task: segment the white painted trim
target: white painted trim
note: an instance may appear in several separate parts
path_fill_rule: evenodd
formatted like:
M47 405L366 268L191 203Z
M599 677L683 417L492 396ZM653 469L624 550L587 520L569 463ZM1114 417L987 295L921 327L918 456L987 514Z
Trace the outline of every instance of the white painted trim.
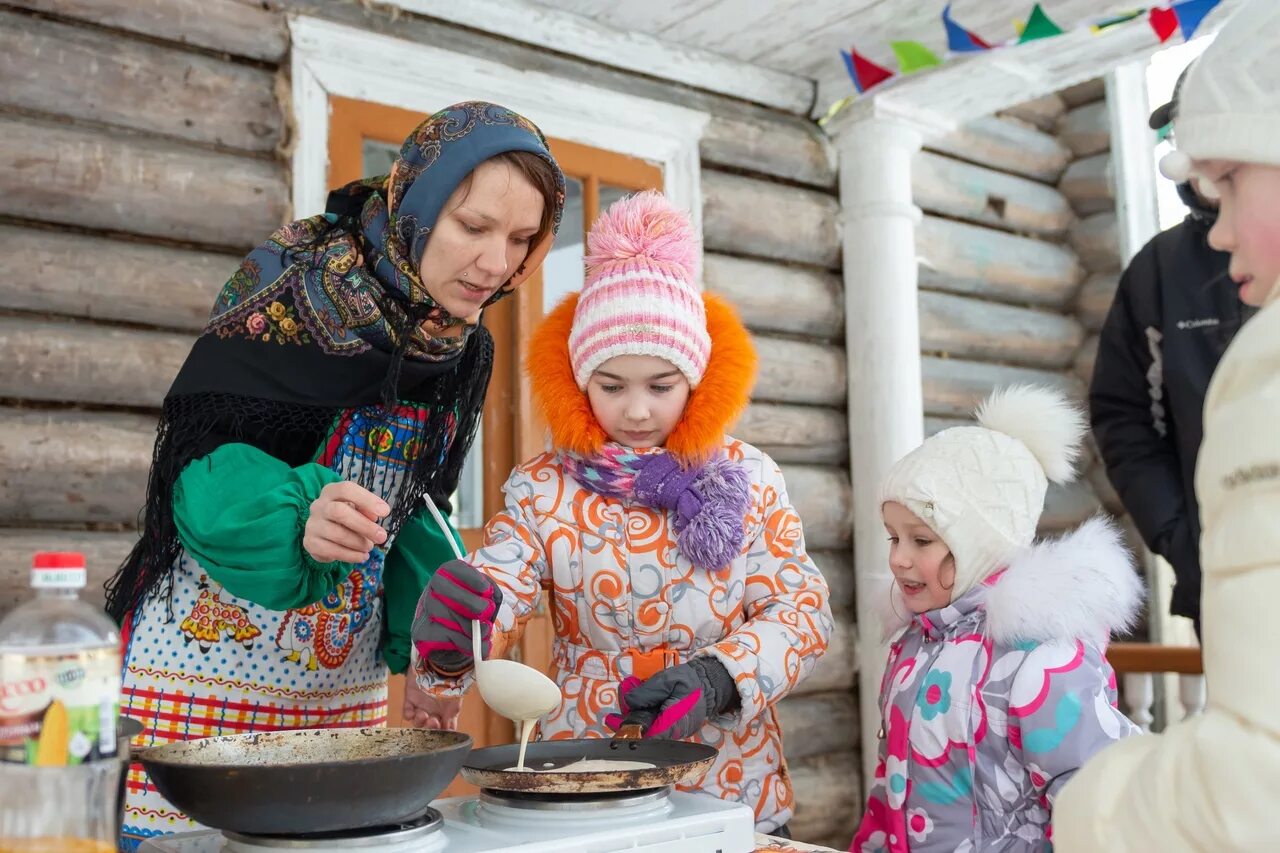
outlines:
M654 162L664 170L664 192L675 204L688 210L700 234L702 210L698 143L710 117L704 112L595 87L588 83L516 68L491 60L464 55L302 15L290 17L295 133L292 193L295 217L321 212L327 195L328 97L334 95L394 106L427 114L455 102L476 99L498 102L530 118L548 135Z
M597 63L738 98L803 116L813 107L815 92L813 80L733 59L706 50L661 40L648 34L617 29L587 17L525 0L383 0L383 5L483 31L545 49L583 58Z
M1112 172L1115 185L1117 222L1120 233L1120 245L1122 260L1125 264L1160 230L1156 188L1157 175L1153 165L1153 136L1147 122L1150 111L1146 75L1147 61L1142 61L1119 66L1105 77L1110 127Z

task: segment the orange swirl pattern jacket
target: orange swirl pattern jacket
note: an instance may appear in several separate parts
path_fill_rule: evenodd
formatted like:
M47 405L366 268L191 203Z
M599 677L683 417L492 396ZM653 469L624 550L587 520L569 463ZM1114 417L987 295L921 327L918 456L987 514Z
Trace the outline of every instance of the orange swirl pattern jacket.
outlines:
M542 454L517 468L504 486L507 507L486 525L485 545L466 560L498 583L504 595L496 626L495 655L514 645L544 594L555 625L552 675L562 690L562 704L541 722L541 739L611 737L603 718L617 707L618 683L635 672L636 653L674 665L696 654L714 654L735 678L742 709L709 721L691 740L715 746L720 754L711 769L687 788L747 804L755 811L758 829L768 832L786 823L793 813L793 791L783 756L782 735L773 706L803 681L826 650L832 628L827 584L806 553L801 521L791 504L780 469L764 452L728 437L723 451L750 471L753 497L747 513L745 543L737 559L717 572L695 568L679 553L668 513L595 495L566 474L555 453ZM469 686L421 671L420 681L427 690L456 694Z

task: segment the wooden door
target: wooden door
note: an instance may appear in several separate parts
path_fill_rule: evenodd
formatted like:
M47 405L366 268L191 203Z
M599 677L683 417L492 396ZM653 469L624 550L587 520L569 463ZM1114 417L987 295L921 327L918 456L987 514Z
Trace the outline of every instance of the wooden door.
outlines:
M495 367L485 405L481 432L471 462L474 466L455 496L454 520L469 551L482 541L482 522L503 507L501 487L514 466L546 449L546 430L531 401L529 384L521 368L527 336L546 311L583 284L582 261L586 233L599 212L617 199L638 190L662 188L662 169L645 161L567 141L550 138L550 146L566 177L566 209L555 247L541 270L522 285L517 293L485 311L483 321L495 339ZM329 184L333 188L364 176L387 173L401 143L423 118L421 114L369 102L330 97ZM460 728L473 736L477 747L511 742L515 737L511 722L490 712L473 692L464 702ZM528 624L522 641L510 656L549 672L553 625L545 602ZM390 687L389 726L402 726L403 676L393 676ZM468 786L456 782L446 794L463 794Z

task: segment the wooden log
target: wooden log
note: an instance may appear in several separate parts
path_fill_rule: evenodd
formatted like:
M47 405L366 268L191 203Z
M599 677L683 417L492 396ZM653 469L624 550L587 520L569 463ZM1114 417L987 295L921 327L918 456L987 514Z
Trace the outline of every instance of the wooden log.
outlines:
M155 419L144 416L95 412L48 412L0 408L0 516L7 524L48 523L88 523L134 524L144 502L146 481L155 437Z
M731 432L737 437L753 445L767 453L778 462L797 462L843 466L848 459L848 430L847 415L843 410L831 408L752 402Z
M197 331L205 326L212 304L226 279L238 268L240 256L155 246L63 232L40 230L0 225L0 308L102 320L110 320Z
M1061 118L1067 111L1067 104L1059 94L1052 93L1011 106L1001 111L999 115L1011 117L1031 124L1043 131L1053 131Z
M1096 101L1072 109L1063 118L1060 124L1059 136L1078 159L1110 150L1110 122L1108 109L1106 101Z
M764 335L755 335L755 341L759 356L758 378L753 398L764 402L795 403L834 406L843 406L847 393L847 362L843 347L798 341Z
M272 161L193 149L178 143L7 116L0 118L0 215L150 236L204 245L244 248L262 240L283 222L289 198L283 167Z
M752 331L792 333L825 339L839 339L843 332L843 288L840 276L810 268L796 267L708 252L705 256L703 271L705 288L730 300L738 310L743 321Z
M1077 298L1077 312L1087 330L1095 332L1101 329L1114 301L1120 277L1118 272L1091 274L1081 286Z
M852 693L858 667L856 656L856 630L849 614L836 613L828 649L807 678L798 685L793 695L801 696L834 692Z
M707 170L702 173L704 243L707 249L808 264L828 269L838 268L840 261L840 238L837 222L839 207L835 199L823 193Z
M0 105L96 122L198 142L257 152L272 152L281 140L283 113L274 93L275 77L268 71L125 37L106 31L47 21L23 15L0 13L0 78L7 80L0 92Z
M109 28L132 31L156 38L274 63L283 58L288 47L286 22L277 0L14 0L16 6L89 22Z
M1107 658L1117 673L1175 673L1191 675L1200 675L1204 673L1204 667L1201 648L1194 646L1172 646L1141 643L1113 643L1107 647Z
M852 541L852 498L849 472L845 469L795 464L780 465L786 483L789 497L802 523L807 547L816 550L847 549Z
M1075 358L1073 368L1076 375L1087 385L1092 379L1095 367L1099 342L1098 335L1092 335L1084 344Z
M1084 386L1077 378L1069 374L955 359L947 359L925 356L922 361L923 392L926 415L963 418L969 416L977 406L993 389L1013 384L1032 384L1060 388L1076 401L1083 398Z
M0 398L134 406L158 408L191 347L194 338L190 335L7 317L0 317L0 361L8 368L0 374Z
M1014 231L1051 235L1063 233L1075 218L1070 205L1060 191L1039 182L922 150L915 156L912 166L912 182L915 203L926 211Z
M0 528L0 618L14 606L30 598L29 571L32 555L38 551L77 551L85 555L88 579L80 598L97 607L104 606L103 584L116 572L136 540L136 533L45 528Z
M795 814L790 823L790 828L796 841L803 843L837 842L843 850L853 835L864 807L861 783L861 764L857 752L845 752L807 758L788 765L795 792Z
M927 141L927 149L1049 183L1056 182L1072 160L1073 154L1056 136L1016 119L991 116L971 121L945 136Z
M1109 151L1074 161L1058 183L1058 188L1069 201L1073 209L1080 217L1115 209L1114 175L1111 155Z
M828 585L830 593L830 606L834 612L851 612L854 605L854 594L855 578L852 554L846 551L822 550L814 550L810 548L809 557L822 573Z
M921 349L967 359L990 360L1032 367L1060 369L1070 365L1084 338L1084 330L1076 319L1059 314L1007 305L951 294L923 291L919 296Z
M782 117L768 111L760 110L742 114L713 113L699 144L702 166L720 166L757 172L823 188L833 187L836 179L835 154L827 138L813 124L797 117Z
M1117 217L1115 211L1105 211L1079 220L1072 225L1069 232L1070 243L1077 253L1082 264L1091 272L1112 272L1119 271L1122 265L1120 251Z
M1093 79L1077 84L1062 90L1059 94L1065 105L1070 108L1074 108L1100 100L1106 97L1105 82L1104 77L1098 77Z
M1070 302L1083 273L1075 253L1066 247L993 229L925 215L917 229L916 244L920 264L919 287L1002 301L1050 307L1064 307Z
M1072 530L1102 510L1100 502L1088 482L1078 480L1065 485L1050 484L1045 501L1045 507L1038 528L1041 533L1056 533Z
M858 738L857 709L852 691L786 697L777 703L776 708L783 735L784 753L788 763L813 756L856 750Z

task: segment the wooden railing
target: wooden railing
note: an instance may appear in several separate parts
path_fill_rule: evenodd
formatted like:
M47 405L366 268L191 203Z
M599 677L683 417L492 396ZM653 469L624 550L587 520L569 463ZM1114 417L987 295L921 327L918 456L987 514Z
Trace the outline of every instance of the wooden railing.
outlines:
M1107 648L1107 658L1121 680L1121 701L1128 716L1145 731L1149 731L1154 719L1152 711L1155 697L1155 675L1166 673L1178 674L1178 698L1181 705L1183 719L1202 712L1205 704L1205 687L1201 649L1193 646L1168 646L1140 643L1115 643Z

